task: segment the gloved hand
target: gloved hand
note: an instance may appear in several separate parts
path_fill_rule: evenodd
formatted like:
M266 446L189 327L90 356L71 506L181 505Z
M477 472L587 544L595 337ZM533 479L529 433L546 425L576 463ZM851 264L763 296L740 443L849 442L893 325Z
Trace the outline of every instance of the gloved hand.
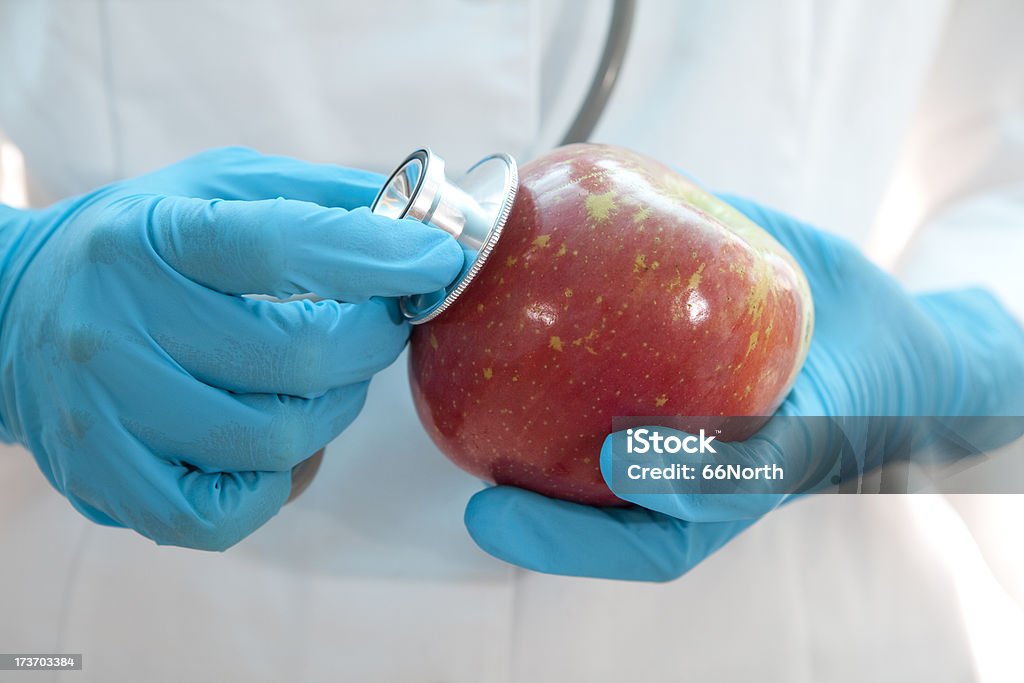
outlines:
M463 265L463 251L449 235L411 220L392 220L372 215L367 207L383 179L371 173L262 155L233 147L204 153L148 175L120 182L36 212L0 207L0 431L28 447L51 484L88 518L101 523L127 526L160 543L221 550L241 540L272 517L290 495L292 469L350 425L363 405L370 378L397 358L410 332L391 297L437 290L452 281ZM326 299L277 302L240 296L259 293L281 298L310 291Z
M775 418L746 442L716 445L723 459L758 465L778 462L807 492L836 482L838 427L845 439L859 442L857 467L862 471L873 466L872 423L851 416L959 416L1024 415L1024 331L985 290L965 290L913 296L845 241L739 197L723 198L764 228L788 249L806 273L815 303L815 330L806 362L777 416L836 416L836 421L800 422ZM541 572L608 578L663 581L680 576L790 496L784 493L684 494L641 493L621 496L637 505L629 508L593 508L547 498L531 492L500 486L478 492L468 504L464 520L471 535L482 548L500 559ZM611 486L613 434L605 443L601 455L602 472Z

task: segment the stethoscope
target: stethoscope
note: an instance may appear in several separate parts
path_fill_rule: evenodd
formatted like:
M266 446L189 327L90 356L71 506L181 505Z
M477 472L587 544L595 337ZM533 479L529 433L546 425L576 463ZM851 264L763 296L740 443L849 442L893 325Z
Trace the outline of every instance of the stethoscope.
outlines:
M475 164L457 181L446 176L444 160L428 148L420 148L405 158L390 175L370 207L374 213L392 218L409 218L446 231L462 244L468 256L459 277L442 291L400 298L400 309L411 324L420 324L432 320L447 310L470 284L482 268L499 239L513 205L519 184L517 163L510 155L503 153L489 155ZM587 93L560 144L571 144L588 140L603 112L618 80L631 35L636 0L615 0L602 55Z

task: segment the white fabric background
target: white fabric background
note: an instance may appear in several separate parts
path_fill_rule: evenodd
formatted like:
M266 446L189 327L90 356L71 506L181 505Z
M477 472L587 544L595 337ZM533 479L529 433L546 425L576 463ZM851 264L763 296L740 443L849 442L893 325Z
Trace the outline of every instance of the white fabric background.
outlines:
M676 583L655 586L549 577L507 567L479 551L464 532L461 510L479 483L447 463L428 441L414 417L401 361L376 379L361 419L331 446L321 473L309 492L249 539L222 556L158 547L129 532L91 526L50 490L27 453L11 447L0 454L0 650L84 652L86 672L38 675L39 680L549 681L590 680L965 681L984 675L1013 677L1006 644L976 635L996 622L1003 637L1024 637L1019 608L1004 592L1017 575L1008 537L987 535L1000 586L966 528L941 497L820 498L777 511ZM411 149L428 143L456 169L495 149L526 159L555 143L577 106L599 52L608 13L605 3L446 1L392 4L221 0L75 0L28 2L0 0L0 129L24 151L36 205L154 168L210 146L232 144L386 171ZM710 186L748 194L859 241L918 284L946 285L985 278L1023 309L1019 243L1021 231L1021 90L1022 43L989 35L1022 23L1019 2L807 1L642 1L624 76L594 139L632 147L687 169ZM983 528L1022 510L1019 502L965 502L965 515ZM975 161L958 176L941 169L969 156ZM916 226L931 226L909 251L902 249ZM952 109L941 93L971 91Z

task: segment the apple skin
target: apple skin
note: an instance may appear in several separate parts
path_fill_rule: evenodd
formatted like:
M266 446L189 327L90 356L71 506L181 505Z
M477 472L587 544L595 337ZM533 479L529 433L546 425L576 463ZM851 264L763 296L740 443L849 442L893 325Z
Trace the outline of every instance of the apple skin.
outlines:
M450 309L431 322L415 328L411 341L410 380L418 415L436 444L456 465L482 479L584 504L621 505L600 476L599 452L616 416L766 416L762 421L741 420L742 431L722 435L721 440L746 438L777 409L798 373L810 343L814 310L805 276L785 249L762 229L673 170L642 155L616 147L586 144L561 147L521 167L519 191L502 236L480 273Z

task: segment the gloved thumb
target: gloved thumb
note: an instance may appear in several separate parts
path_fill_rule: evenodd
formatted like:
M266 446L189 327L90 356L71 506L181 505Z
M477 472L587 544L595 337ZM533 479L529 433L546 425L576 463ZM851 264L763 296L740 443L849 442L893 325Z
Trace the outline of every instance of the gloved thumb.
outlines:
M604 442L601 453L601 473L614 494L622 499L676 518L694 522L715 522L757 518L779 506L791 496L829 482L828 473L837 465L842 433L831 419L820 417L809 418L778 414L751 437L743 441L721 441L703 431L695 434L660 426L641 427L612 433Z

